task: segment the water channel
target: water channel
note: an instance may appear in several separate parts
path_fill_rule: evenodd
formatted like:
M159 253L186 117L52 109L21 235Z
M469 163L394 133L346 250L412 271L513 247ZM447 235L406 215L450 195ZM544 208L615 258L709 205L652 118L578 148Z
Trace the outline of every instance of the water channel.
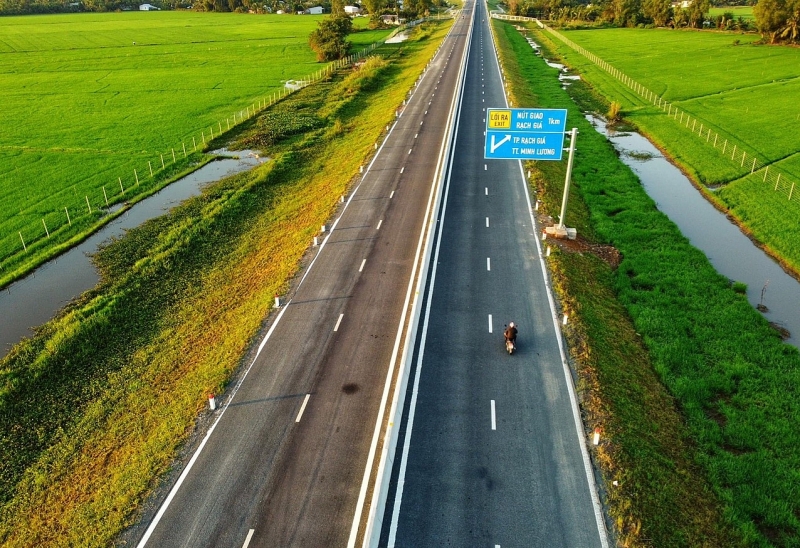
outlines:
M162 215L186 199L199 194L204 186L228 176L248 170L265 161L252 151L237 151L232 153L222 150L213 153L236 155L211 162L134 205L124 213L80 244L36 269L32 274L12 284L0 293L0 358L6 355L13 345L23 338L33 334L33 328L48 321L69 302L96 285L99 280L99 275L90 258L91 254L97 251L100 244L113 237L118 237L148 220Z
M695 247L704 252L717 271L729 279L747 284L747 299L755 307L762 303L769 311L762 313L768 321L789 331L790 336L785 342L800 347L800 282L785 272L778 264L741 232L739 228L708 202L681 171L667 160L656 147L640 134L608 130L603 119L587 116L596 130L607 137L620 154L620 159L635 172L649 196L656 202L658 209L668 216Z

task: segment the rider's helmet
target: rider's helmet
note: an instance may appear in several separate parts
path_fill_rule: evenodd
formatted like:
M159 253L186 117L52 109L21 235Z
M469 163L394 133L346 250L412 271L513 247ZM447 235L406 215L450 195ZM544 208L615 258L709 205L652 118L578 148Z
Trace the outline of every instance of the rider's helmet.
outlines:
M510 328L514 328L515 326L514 322L510 322L509 325Z

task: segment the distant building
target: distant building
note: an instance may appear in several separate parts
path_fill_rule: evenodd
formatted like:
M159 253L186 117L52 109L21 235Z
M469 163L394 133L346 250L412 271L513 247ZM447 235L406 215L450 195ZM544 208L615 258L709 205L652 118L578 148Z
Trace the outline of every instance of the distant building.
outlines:
M320 6L314 6L316 7L311 7L306 10L306 13L313 15L319 15L323 14L323 8Z
M380 16L383 24L390 25L397 25L401 24L399 19L397 15L393 14L385 14Z
M139 6L139 10L142 11L157 11L161 9L158 7L148 3L149 4L143 4Z
M351 15L355 15L360 14L361 10L360 8L356 6L352 6L348 5L349 6L344 6L344 10L346 14Z

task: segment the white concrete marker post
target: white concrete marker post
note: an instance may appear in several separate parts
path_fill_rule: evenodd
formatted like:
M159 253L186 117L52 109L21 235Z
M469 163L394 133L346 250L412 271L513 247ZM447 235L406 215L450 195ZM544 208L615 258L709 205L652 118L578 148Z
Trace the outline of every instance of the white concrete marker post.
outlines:
M275 298L275 302L274 307L276 308L280 308L281 304L280 301L280 297L276 295Z
M599 428L595 428L593 436L593 445L597 446L598 444L599 446L600 436L600 428L598 427Z
M209 395L209 407L212 411L216 410L216 401L215 396L213 393Z

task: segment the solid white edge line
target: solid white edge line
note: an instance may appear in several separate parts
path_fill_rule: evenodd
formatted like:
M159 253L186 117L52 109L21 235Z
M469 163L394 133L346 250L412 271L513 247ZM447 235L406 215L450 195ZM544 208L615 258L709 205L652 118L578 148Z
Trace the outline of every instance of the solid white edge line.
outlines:
M361 264L359 268L359 272L362 272L366 262L366 259L363 259Z
M248 548L254 533L254 529L250 529L242 547L243 548Z
M402 333L402 327L410 299L416 269L420 263L415 259L405 304L403 316L400 323L386 382L367 463L364 475L348 542L348 548L354 548L357 538L372 466L380 437L380 429L382 424L393 373L392 367L395 362ZM376 484L373 490L373 496L364 536L363 546L371 546L372 541L376 544L380 535L381 523L377 518L377 508L376 499L382 494L381 486L389 484L382 483L384 474L380 471L386 469L387 451L388 446L385 442L380 460L378 473L376 477ZM419 289L415 295L412 314L419 314L417 306ZM425 230L420 235L417 254L419 253L425 240ZM396 428L387 428L385 439L392 435L396 435ZM429 208L434 196L437 185L433 184L429 201ZM448 139L444 139L442 146L442 151L446 150ZM413 329L408 329L407 340L411 337ZM441 164L444 154L440 152L439 164ZM435 208L430 215L433 224ZM407 354L408 344L405 345L404 356ZM449 37L454 26L448 32L445 40ZM451 126L453 120L448 120L447 126ZM437 165L436 174L441 169ZM427 71L423 74L423 78L427 75ZM451 104L456 102L456 96Z
M252 361L233 390L227 402L221 409L217 418L207 432L205 436L154 517L138 544L136 548L144 548L149 539L183 483L217 425L224 415L235 396L285 312L291 303L290 299L281 310L267 333L262 340ZM395 129L399 120L395 120L380 146L367 166L361 179L348 198L339 216L334 222L328 235L320 245L316 254L295 288L295 292L301 287L336 227L357 193L383 149L388 139ZM401 118L405 112L404 108L397 118ZM414 97L413 92L409 100Z
M137 548L142 548L144 547L185 480L212 434L227 410L231 402L255 363L260 353L267 341L271 336L283 315L288 308L288 303L280 312L259 346L256 355L233 390L230 397L221 410L217 418L207 432L205 436L164 501L137 545Z
M300 422L305 409L308 402L311 394L306 394L306 395L300 409L296 418L295 423L299 423Z
M335 332L337 332L343 317L343 313L341 313L338 318L333 330Z
M536 224L522 160L518 162L530 217L534 228L534 237L545 284L561 358L573 414L574 422L584 465L584 469L590 492L600 541L603 548L609 548L609 541L591 462L588 452L584 430L571 373L567 359L565 348L545 261L543 255L540 241L537 235ZM492 44L496 66L499 74L499 63L495 43L494 32L492 31ZM508 107L508 99L503 86L506 107Z
M416 406L427 338L427 332L430 314L430 304L434 290L439 255L443 230L446 214L446 206L449 193L450 179L452 171L452 157L450 157L444 195L442 200L445 205L442 209L439 231L432 266L431 281L425 308L425 315L419 349L412 396L409 406L409 411L399 472L387 547L394 548L395 543L404 486L404 480L406 471L415 415ZM453 138L452 149L456 146L460 121L457 117ZM463 59L464 63L468 57L471 42L469 38ZM470 34L474 24L474 16L470 23ZM461 87L462 91L465 85L466 78L463 79ZM463 95L459 100L459 111L463 100Z
M496 431L496 416L495 401L493 398L491 401L490 399L491 415L491 430Z

